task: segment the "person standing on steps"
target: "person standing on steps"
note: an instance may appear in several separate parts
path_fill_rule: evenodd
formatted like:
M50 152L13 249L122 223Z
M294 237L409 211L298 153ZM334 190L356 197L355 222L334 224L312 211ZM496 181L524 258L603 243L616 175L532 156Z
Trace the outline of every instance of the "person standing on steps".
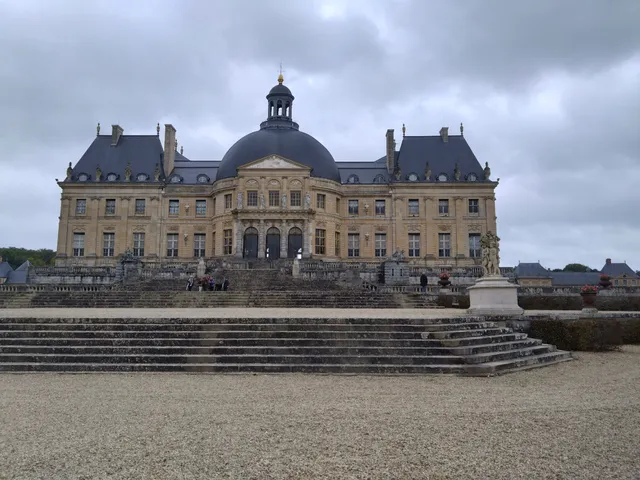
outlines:
M425 273L422 273L421 277L420 275L420 280L421 290L423 293L426 292L428 283L428 278Z
M191 292L194 284L194 279L192 275L191 277L189 277L187 285L187 290Z

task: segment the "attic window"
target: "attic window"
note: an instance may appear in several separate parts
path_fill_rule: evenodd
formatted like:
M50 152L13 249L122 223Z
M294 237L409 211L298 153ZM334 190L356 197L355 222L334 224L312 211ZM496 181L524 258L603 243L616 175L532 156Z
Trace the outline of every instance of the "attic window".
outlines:
M448 181L448 175L446 173L442 173L438 175L437 180L441 182L445 182Z
M359 183L359 179L357 175L350 175L347 180L347 184L348 183L354 184Z
M197 176L197 182L200 183L208 183L210 179L207 175L203 174L201 174Z
M468 181L472 182L477 181L477 177L475 173L469 173L467 176L467 181Z
M384 183L385 183L385 179L383 175L381 174L377 174L373 181L373 183L377 184Z
M83 182L87 181L89 178L89 176L85 173L80 173L77 178L79 180L77 181Z
M183 179L178 175L173 175L170 179L170 183L181 183Z
M408 180L412 182L414 182L418 180L418 175L414 173L410 173L408 176Z
M106 178L107 180L108 181L113 182L117 180L117 175L114 173L109 173Z
M141 173L137 175L136 178L137 181L142 182L146 181L150 178L149 177L148 175L144 173Z

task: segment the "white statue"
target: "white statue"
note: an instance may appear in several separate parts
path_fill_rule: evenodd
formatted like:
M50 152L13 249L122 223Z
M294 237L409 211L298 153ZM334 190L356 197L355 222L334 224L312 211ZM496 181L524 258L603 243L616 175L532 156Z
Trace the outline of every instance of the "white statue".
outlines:
M237 195L237 209L240 210L243 208L243 194L242 192L238 192Z
M500 263L499 254L499 242L500 240L494 232L488 232L482 236L480 243L482 251L482 261L483 273L485 277L490 276L501 276L499 264Z
M282 209L286 209L287 205L287 195L284 193L283 192L281 199L281 205Z
M265 196L263 192L260 192L260 208L265 210L266 206Z
M306 209L310 209L311 207L311 196L309 192L307 192L305 196L305 204L304 208Z

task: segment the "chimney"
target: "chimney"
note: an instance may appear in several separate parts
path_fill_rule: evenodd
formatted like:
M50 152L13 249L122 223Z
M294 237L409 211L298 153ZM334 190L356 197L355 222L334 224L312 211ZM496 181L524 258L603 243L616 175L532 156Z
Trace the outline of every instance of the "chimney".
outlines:
M611 263L611 259L609 258L607 258L605 263L608 265L612 264Z
M165 175L169 176L174 168L175 155L176 151L176 129L170 124L165 124L164 158L163 163L163 167Z
M394 129L388 129L386 133L386 162L388 173L391 174L393 173L395 166L395 150Z
M442 127L439 132L443 142L447 143L448 141L448 127Z
M123 128L118 125L112 125L112 139L111 146L117 146L118 142L120 138L123 134Z

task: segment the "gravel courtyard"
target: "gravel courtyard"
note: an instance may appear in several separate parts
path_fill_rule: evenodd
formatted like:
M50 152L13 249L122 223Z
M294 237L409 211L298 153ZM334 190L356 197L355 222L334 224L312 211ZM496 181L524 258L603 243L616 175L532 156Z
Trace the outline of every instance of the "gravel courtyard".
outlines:
M578 361L495 378L266 375L80 374L0 374L0 478L15 479L381 479L543 479L639 479L640 471L640 346L627 346L620 352L605 354L578 354Z

